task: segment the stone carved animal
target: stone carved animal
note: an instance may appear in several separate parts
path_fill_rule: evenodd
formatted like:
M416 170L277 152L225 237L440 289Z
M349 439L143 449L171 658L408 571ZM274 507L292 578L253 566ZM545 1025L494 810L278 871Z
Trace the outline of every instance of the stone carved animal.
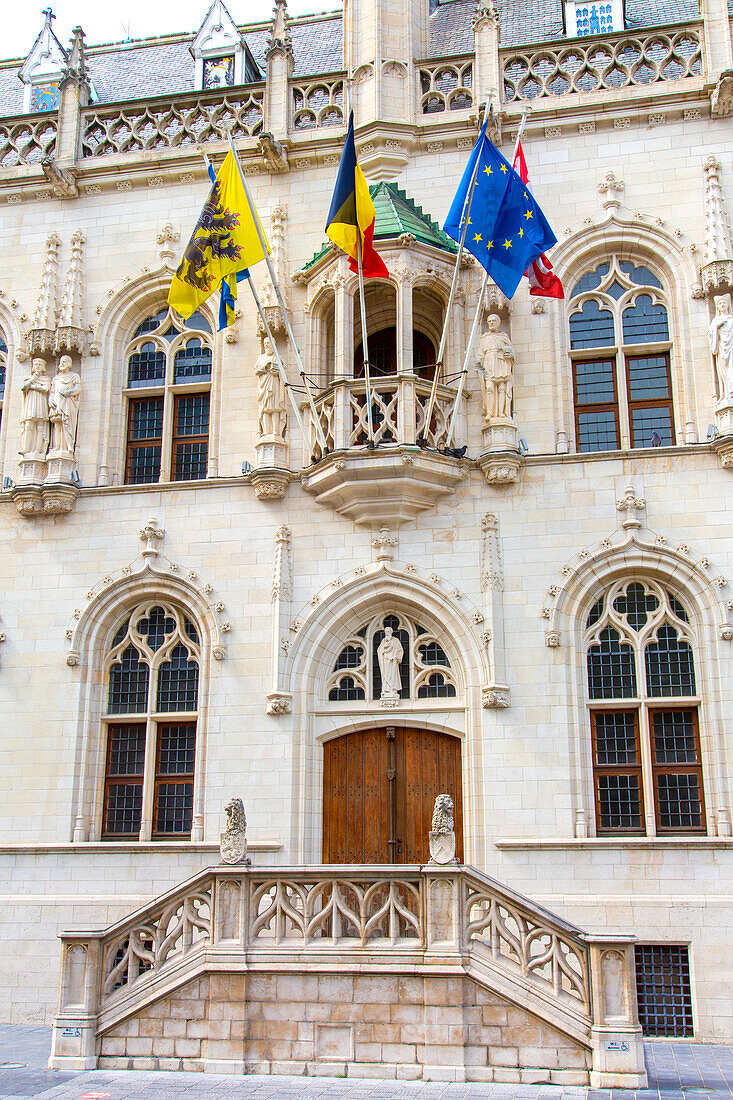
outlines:
M220 836L220 850L222 862L228 864L245 863L249 864L247 853L246 828L247 824L244 806L241 798L232 798L225 808L227 823L225 831Z
M209 258L237 259L242 249L230 239L231 231L239 224L238 215L231 213L221 205L220 185L216 181L204 206L177 272L180 278L199 289L208 290L211 282L211 277L205 269Z
M246 832L247 821L243 801L239 798L232 798L225 808L225 812L227 816L227 823L225 833L227 836L235 834L238 836Z
M439 794L435 800L431 830L433 833L445 835L454 832L454 818L453 814L454 806L452 798L449 794Z

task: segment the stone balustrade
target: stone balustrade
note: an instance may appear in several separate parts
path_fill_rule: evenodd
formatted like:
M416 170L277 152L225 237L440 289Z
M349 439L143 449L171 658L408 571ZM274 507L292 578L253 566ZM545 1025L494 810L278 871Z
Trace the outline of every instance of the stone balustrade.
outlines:
M420 61L417 66L418 86L418 96L417 113L425 115L467 109L473 106L474 101L473 86L473 76L474 60L472 56L467 55L438 61L431 60Z
M298 132L344 125L344 92L346 73L342 72L302 78L290 82L290 90L292 110L290 124L292 131Z
M423 866L328 866L272 869L222 865L203 872L104 931L63 932L60 999L50 1064L56 1069L122 1068L145 1063L145 1067L270 1072L318 1072L318 1064L338 1062L356 1076L377 1061L387 1075L445 1079L550 1081L612 1087L644 1087L645 1078L633 976L633 937L592 937L468 866L428 864ZM373 1001L384 1024L375 1043L365 1005ZM534 1044L523 1049L517 1036L529 1028Z
M53 155L56 145L58 129L58 115L54 112L41 114L19 116L0 121L0 169L10 169L22 165L37 164L46 156Z
M643 34L624 33L565 41L522 50L500 50L504 102L508 104L521 101L615 90L698 77L704 74L701 25L697 23L681 26L669 31L661 30Z

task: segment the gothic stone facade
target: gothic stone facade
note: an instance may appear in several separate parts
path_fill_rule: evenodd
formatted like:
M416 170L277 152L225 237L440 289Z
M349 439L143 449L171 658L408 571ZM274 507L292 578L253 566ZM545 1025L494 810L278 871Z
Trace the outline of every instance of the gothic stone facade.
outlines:
M375 737L392 727L420 758L422 740L448 744L465 861L593 932L629 933L689 959L691 1022L696 1038L731 1040L733 889L730 762L733 749L733 545L730 534L733 445L725 313L733 267L726 203L733 201L730 17L723 0L588 5L599 23L585 28L573 5L441 3L431 12L417 0L346 0L343 12L289 21L281 0L272 26L237 27L217 2L197 35L85 48L81 34L65 49L48 21L27 60L0 65L0 333L3 363L0 601L2 710L0 980L11 1022L48 1022L56 1006L60 928L104 926L217 860L224 806L234 794L245 800L253 865L314 865L324 858L425 861L428 850L377 850L396 835L343 842L339 807L353 735ZM560 240L550 255L567 300L529 297L526 281L510 303L490 284L485 314L496 313L514 351L513 400L502 416L484 416L491 380L471 360L452 442L465 456L441 453L482 279L475 264L462 265L434 418L425 426L425 408L456 255L434 225L444 218L487 101L504 155L510 156L520 117L531 106L523 141L534 190ZM186 327L166 313L167 286L208 188L199 146L220 160L230 125L274 250L274 262L316 399L320 432L303 399L307 445L284 404L244 286L234 327L217 335L214 300ZM346 80L356 114L357 144L369 183L396 183L404 217L379 233L391 280L368 286L368 328L383 365L373 384L378 448L366 449L364 383L354 351L362 343L355 280L342 257L323 247L325 218L343 139ZM43 405L64 353L82 382L74 444L44 439ZM382 695L376 647L390 624L404 649L399 697ZM298 373L270 283L260 268L254 274L290 378ZM719 301L722 318L716 362L707 335Z

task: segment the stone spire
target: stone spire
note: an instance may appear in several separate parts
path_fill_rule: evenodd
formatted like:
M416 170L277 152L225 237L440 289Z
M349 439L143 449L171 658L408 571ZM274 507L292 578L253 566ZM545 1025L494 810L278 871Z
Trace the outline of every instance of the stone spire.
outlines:
M274 17L271 26L270 36L265 53L265 59L268 63L272 55L281 54L288 59L291 71L294 61L294 55L292 41L289 32L289 18L287 8L287 0L276 0L275 7L273 13Z
M83 350L83 333L81 316L82 308L82 269L84 237L81 230L76 230L71 236L71 254L63 289L55 348L57 352L77 350L80 354Z
M733 249L729 219L720 179L720 161L712 153L704 162L705 182L706 230L705 251L705 263L702 269L703 286L708 294L720 293L730 290L733 282Z
M58 253L61 241L57 234L53 232L47 236L46 247L46 255L41 280L39 296L31 328L28 334L27 341L29 354L52 353L57 319L58 281Z
M78 26L74 28L70 51L61 82L62 87L68 83L72 83L80 88L84 85L88 93L89 87L86 68L84 34L82 27Z

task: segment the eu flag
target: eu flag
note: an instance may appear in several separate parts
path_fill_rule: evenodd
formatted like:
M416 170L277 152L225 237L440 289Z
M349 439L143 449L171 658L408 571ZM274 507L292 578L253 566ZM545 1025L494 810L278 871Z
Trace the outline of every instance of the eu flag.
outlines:
M460 241L468 192L477 167L468 219L464 248L478 260L507 298L512 298L525 272L532 263L555 243L557 239L531 192L486 135L485 123L468 163L444 225L444 231L456 241Z

